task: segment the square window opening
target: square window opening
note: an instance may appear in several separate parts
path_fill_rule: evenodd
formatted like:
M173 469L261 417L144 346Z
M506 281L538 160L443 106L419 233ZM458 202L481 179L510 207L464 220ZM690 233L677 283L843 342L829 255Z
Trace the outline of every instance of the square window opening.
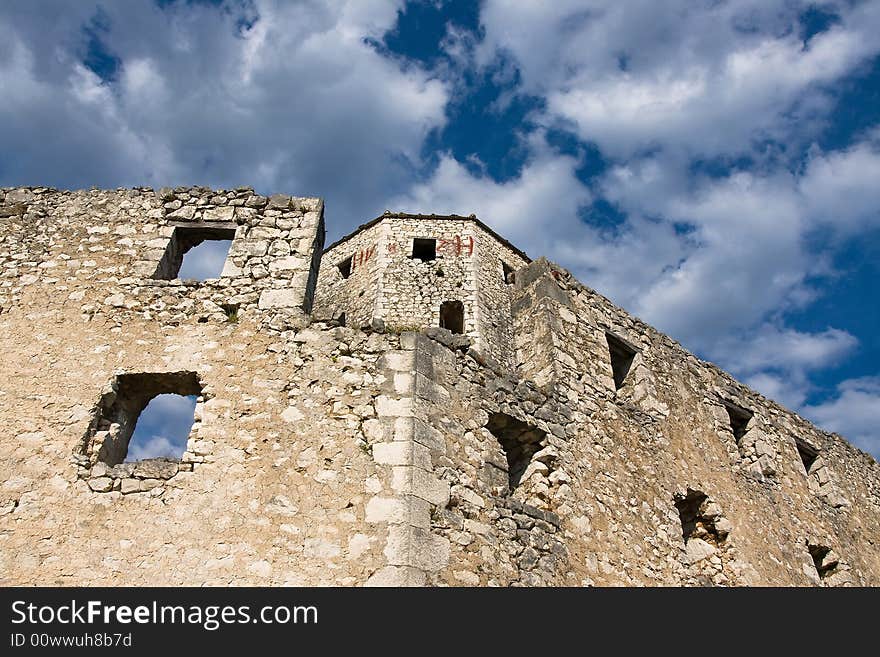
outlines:
M196 372L183 371L167 373L141 373L121 374L116 377L110 392L105 393L98 406L98 411L85 441L97 455L97 461L111 467L126 462L158 458L179 460L185 451L187 440L194 422L195 405L203 390Z
M804 441L802 439L796 438L795 442L797 450L804 468L806 474L810 474L815 463L819 455L819 452Z
M240 304L236 303L221 303L220 306L226 316L228 323L237 323L239 320L239 316Z
M505 454L508 465L508 492L512 493L520 484L523 476L536 453L543 448L547 433L539 429L504 413L492 413L486 425L487 429L499 442Z
M348 279L352 272L352 268L353 256L349 256L349 257L345 259L337 264L337 268L343 279Z
M634 359L638 352L635 348L613 334L606 333L606 339L608 344L615 388L616 390L620 390L624 385Z
M235 225L205 226L176 226L169 241L164 254L158 265L153 278L163 280L183 279L201 281L211 278L218 278L221 274L236 231Z
M440 311L439 326L449 330L454 334L464 334L464 307L461 301L454 300L441 302Z
M808 544L808 549L812 560L820 579L824 580L835 573L839 564L839 560L830 547L824 545Z
M753 416L753 412L729 402L724 402L725 407L728 414L731 430L737 443L739 443L745 435L748 430L748 426Z
M729 533L729 526L721 522L720 508L702 491L688 488L684 494L675 494L674 503L678 512L685 544L692 538L697 538L716 545L720 544L725 541Z
M430 238L413 238L412 255L412 259L418 259L424 262L432 261L436 259L436 239Z
M514 268L510 265L503 261L502 262L502 269L503 279L506 284L513 284L515 281L515 273Z

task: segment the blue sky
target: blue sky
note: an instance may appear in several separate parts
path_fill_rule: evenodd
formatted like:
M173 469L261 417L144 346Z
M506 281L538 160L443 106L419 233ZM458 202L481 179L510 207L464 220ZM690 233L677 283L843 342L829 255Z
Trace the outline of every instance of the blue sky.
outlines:
M139 417L128 447L126 461L134 461L162 456L179 459L184 452L193 421L197 397L168 394L160 394L150 401Z
M571 269L582 281L771 397L880 456L880 315L876 285L880 255L880 2L770 0L566 1L402 2L371 0L280 2L266 0L85 2L32 0L0 4L0 185L47 184L65 188L201 184L227 188L249 183L259 191L323 196L330 240L387 209L476 214L534 257L545 255Z

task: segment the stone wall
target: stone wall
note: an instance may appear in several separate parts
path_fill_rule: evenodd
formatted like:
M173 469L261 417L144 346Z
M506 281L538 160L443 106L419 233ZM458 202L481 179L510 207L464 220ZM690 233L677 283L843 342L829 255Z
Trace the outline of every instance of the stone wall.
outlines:
M450 216L387 214L326 249L317 295L319 316L332 317L345 312L348 324L367 325L375 318L381 319L390 330L399 331L438 326L441 304L447 301L460 301L464 307L464 332L482 353L508 366L513 366L512 339L510 316L510 284L506 281L502 261L513 271L526 264L527 259L487 231L473 218ZM428 238L436 241L436 258L426 261L412 257L413 239ZM350 278L343 279L336 265L350 257L354 258Z
M147 189L68 192L39 188L5 190L0 215L19 207L25 212L4 217L0 258L3 277L1 305L13 304L25 286L57 285L70 290L69 301L78 302L85 316L109 309L120 324L137 315L165 323L178 323L185 317L196 315L204 321L209 317L243 316L259 309L260 320L277 328L303 323L311 309L324 237L322 200L284 196L261 197L248 188L225 192L196 188L165 189L157 192ZM201 282L163 277L180 233L188 230L202 234L213 231L235 234L221 277Z
M477 346L496 358L507 368L512 369L515 365L513 325L511 319L511 292L515 271L526 265L529 261L505 244L482 231L477 227L477 246L476 277L478 292L475 311L478 323L482 328Z
M345 324L354 327L369 326L377 313L380 286L387 258L385 243L385 226L375 225L364 230L327 251L322 258L314 311L317 317L332 319L345 315ZM348 278L343 276L339 266L348 261Z
M870 456L743 386L545 261L519 261L514 283L506 283L498 261L521 256L470 220L386 218L327 251L319 277L315 276L323 233L320 200L191 189L60 192L34 188L3 191L0 200L0 343L4 355L0 407L0 584L316 585L879 585L880 579L880 467ZM199 396L186 452L180 460L123 461L131 420L147 397L170 386ZM219 227L236 235L221 278L200 283L150 278L174 265L175 229ZM473 254L448 254L426 264L398 256L414 236L475 236ZM434 299L467 292L468 336L436 328ZM335 264L372 248L343 280ZM427 329L407 331L415 316ZM492 355L508 344L507 360Z
M533 343L520 340L522 371L572 405L580 426L577 439L570 443L574 500L566 504L579 513L578 523L592 530L583 538L583 577L597 583L649 584L653 583L808 584L817 578L809 546L821 545L832 549L839 560L832 583L876 583L880 556L867 537L880 532L880 465L837 435L821 431L786 409L743 386L710 363L700 361L669 338L638 321L552 264L540 260L518 274L519 298L514 301L516 333L520 337L539 325L543 331ZM681 519L671 501L686 498L688 489L702 493L731 527L720 550L683 541ZM607 333L620 337L638 349L623 388L614 389ZM743 436L736 442L727 408L729 404L752 413ZM796 442L806 443L817 453L808 473Z

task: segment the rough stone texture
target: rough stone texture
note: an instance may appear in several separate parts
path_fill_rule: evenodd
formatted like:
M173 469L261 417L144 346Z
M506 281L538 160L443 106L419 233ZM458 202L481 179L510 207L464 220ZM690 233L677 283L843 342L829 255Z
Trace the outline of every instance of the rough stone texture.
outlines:
M315 315L328 318L344 313L349 326L368 326L373 318L382 319L387 330L400 331L437 326L443 301L461 301L464 306L464 332L482 352L509 367L513 366L513 338L510 317L510 285L505 279L504 264L514 271L529 262L528 258L491 231L474 217L396 214L387 213L327 249L319 278ZM413 257L413 241L417 238L436 239L436 258L427 262ZM351 275L344 279L336 265L352 257Z
M385 214L321 254L324 233L321 200L197 188L65 192L30 188L0 190L0 341L4 356L0 403L0 584L49 584L477 586L586 585L756 585L835 586L880 584L880 467L871 457L747 388L543 260L532 262L474 218ZM131 430L148 397L172 389L198 395L194 424L182 459L123 460ZM151 278L173 270L179 228L233 230L235 238L221 278L198 283ZM465 336L437 328L440 302L460 299L465 307ZM409 257L413 237L437 238L438 259L425 263ZM612 368L612 345L625 345L628 363ZM337 265L351 255L350 277L343 278Z

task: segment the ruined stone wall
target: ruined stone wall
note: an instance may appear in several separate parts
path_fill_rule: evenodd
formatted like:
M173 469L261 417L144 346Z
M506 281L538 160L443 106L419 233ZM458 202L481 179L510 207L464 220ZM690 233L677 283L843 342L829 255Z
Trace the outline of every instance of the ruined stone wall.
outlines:
M838 436L818 430L803 419L744 386L571 278L567 272L542 260L521 273L517 285L523 295L514 302L518 336L537 325L543 326L532 363L529 348L521 342L522 369L577 407L579 434L569 445L573 470L565 472L573 479L572 521L591 530L569 546L583 556L576 566L584 578L601 584L702 583L801 585L820 582L813 559L817 551L829 550L822 584L876 584L880 575L880 555L872 543L880 530L880 465ZM681 515L673 502L683 503L691 490L705 495L711 521L723 529L685 538ZM610 332L638 349L622 389L615 390L606 334ZM736 441L726 404L752 413L744 434ZM817 454L808 471L795 442L807 443Z
M479 331L476 313L477 296L473 242L475 237L472 223L467 221L427 220L392 217L382 221L387 225L386 252L388 256L384 271L378 306L379 315L389 327L414 328L437 325L441 302L451 300L458 300L464 304L464 333L475 337ZM437 240L436 259L425 262L411 257L413 238L432 238Z
M366 499L392 482L389 468L374 463L360 427L375 414L375 401L389 381L379 364L382 354L396 347L398 338L329 327L306 328L302 308L265 303L267 291L299 295L295 303L304 304L315 244L322 236L319 214L310 225L311 234L295 236L315 210L280 209L267 217L272 201L260 200L263 218L296 220L297 228L275 227L280 233L247 232L261 224L238 225L255 240L270 239L239 257L237 245L226 263L251 272L262 264L270 275L257 275L254 286L237 285L238 276L200 284L158 281L149 286L136 270L139 262L158 267L167 209L168 191L69 192L15 190L12 199L26 199L23 213L0 219L0 255L5 303L0 328L5 370L0 387L0 581L5 584L360 584L384 565L384 526L366 523ZM95 418L119 374L192 372L199 378L201 394L186 454L180 462L149 461L111 466L97 458L104 438ZM303 267L287 276L272 274L274 260L303 255ZM237 317L224 312L219 302L241 303ZM191 192L174 192L182 207L194 203ZM246 202L252 192L230 192Z
M515 271L528 263L520 254L480 230L476 245L477 255L477 279L478 293L476 309L478 323L482 328L480 346L486 354L492 354L507 369L513 368L515 364L513 325L511 319L511 292Z
M4 274L3 295L13 306L25 285L58 285L70 290L70 301L80 301L84 315L110 308L120 323L135 315L174 323L189 315L221 317L234 311L239 317L261 309L260 320L279 328L292 319L300 322L311 309L324 235L322 200L277 195L266 199L247 188L226 192L193 187L156 192L146 189L107 191L60 192L43 189L6 190L0 213L7 215L19 208L24 213L3 217L0 261ZM199 236L218 231L235 235L221 277L203 282L159 278L181 233L190 230Z
M314 312L317 317L337 318L344 312L346 325L354 327L369 326L376 314L380 287L387 259L384 241L385 228L381 225L375 225L360 232L331 249L323 256L318 281ZM349 275L346 279L338 267L350 258Z
M4 356L0 405L0 584L645 585L878 585L880 576L880 467L870 456L743 386L542 259L517 270L514 284L505 283L497 261L517 254L477 234L474 253L415 264L395 256L414 236L467 235L474 222L385 220L351 238L351 255L375 245L376 300L388 330L362 329L368 307L358 322L316 321L326 309L349 304L354 286L326 285L327 256L316 292L314 272L323 237L320 200L191 189L60 192L42 189L4 190L0 199L0 343ZM510 366L480 343L482 331L459 337L437 328L408 332L386 278L437 282L444 296L478 282L486 299L470 295L471 322L499 320L515 349ZM182 459L120 463L132 414L144 401L125 383L135 374L142 395L172 384L198 394L195 423ZM200 283L149 278L172 260L176 228L234 230L235 240L221 278Z
M391 331L409 330L438 325L441 305L444 301L461 301L464 307L464 332L483 353L508 366L513 365L512 336L510 319L510 287L505 279L503 261L514 271L527 263L523 257L486 232L474 220L463 218L388 215L330 248L325 254L317 295L319 316L331 317L345 311L347 324L368 325L373 318L382 319ZM436 259L425 261L411 257L415 238L436 239ZM335 265L353 256L352 274L344 280Z

